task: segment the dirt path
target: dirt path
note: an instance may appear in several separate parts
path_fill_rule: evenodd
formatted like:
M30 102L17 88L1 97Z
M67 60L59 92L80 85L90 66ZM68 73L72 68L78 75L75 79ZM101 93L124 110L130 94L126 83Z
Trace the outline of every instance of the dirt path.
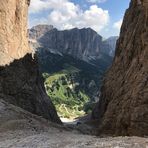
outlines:
M43 119L33 115L18 108L8 104L1 100L0 101L0 148L148 148L148 138L132 137L122 137L110 138L112 137L106 138L101 138L93 136L85 135L82 134L77 131L68 129L62 126L59 126L49 122Z

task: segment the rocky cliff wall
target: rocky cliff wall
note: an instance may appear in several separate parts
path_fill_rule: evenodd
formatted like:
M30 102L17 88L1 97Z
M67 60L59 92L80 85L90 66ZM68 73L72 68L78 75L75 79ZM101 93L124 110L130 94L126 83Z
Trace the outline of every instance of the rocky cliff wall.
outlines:
M57 54L62 54L71 56L77 59L84 60L82 61L90 62L95 61L99 59L104 59L104 56L110 56L107 58L112 58L114 55L115 49L115 45L118 38L119 37L111 37L105 40L96 32L90 28L83 28L81 29L75 28L68 30L61 30L63 31L58 30L51 25L39 25L32 27L29 31L29 37L30 45L36 50L38 50L38 47L42 47L43 50L48 50L49 52L53 52Z
M28 45L27 32L27 18L28 6L30 1L26 0L4 0L6 1L1 1L0 6L0 99L3 99L13 104L21 107L33 113L55 122L62 123L58 117L54 107L52 103L46 94L41 76L38 69L37 57L32 58L31 54L31 50Z
M69 30L64 30L60 31L50 25L37 25L29 30L29 36L31 41L35 42L35 40L31 40L36 38L36 42L41 45L40 46L44 47L44 49L48 49L56 52L60 52L62 54L66 54L71 56L85 61L89 61L100 58L103 51L104 52L105 51L107 44L106 47L103 41L102 42L102 37L96 32L90 28L86 28L80 29L76 28Z
M28 45L27 34L27 21L28 7L29 1L27 0L21 0L23 1L17 0L4 0L6 1L1 1L0 8L0 65L4 65L8 64L14 60L14 59L18 59L22 57L27 53L31 53L31 50Z
M126 12L121 30L120 37L117 44L116 51L116 55L113 64L111 68L107 74L102 89L102 93L101 98L99 102L94 110L92 114L92 119L99 119L99 129L98 134L123 135L139 135L141 136L148 135L148 0L132 0L129 8Z

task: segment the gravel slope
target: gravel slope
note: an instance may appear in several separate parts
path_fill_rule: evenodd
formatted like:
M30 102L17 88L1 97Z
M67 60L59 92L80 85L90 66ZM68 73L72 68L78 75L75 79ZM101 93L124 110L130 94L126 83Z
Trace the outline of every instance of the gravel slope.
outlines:
M101 138L93 136L88 135L84 135L80 133L77 131L71 130L65 127L54 124L47 121L41 118L31 114L19 108L12 105L8 104L2 100L0 100L0 148L148 148L148 138L133 137L129 137Z

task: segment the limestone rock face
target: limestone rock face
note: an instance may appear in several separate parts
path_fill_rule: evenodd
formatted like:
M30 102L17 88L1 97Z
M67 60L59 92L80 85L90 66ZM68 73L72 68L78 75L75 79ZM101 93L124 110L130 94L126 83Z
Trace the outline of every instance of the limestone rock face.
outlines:
M0 8L0 65L3 65L8 64L14 60L14 59L18 59L22 57L27 53L31 53L31 50L28 45L27 34L27 19L28 7L29 1L27 0L8 0L6 1L1 1Z
M94 119L99 119L99 134L122 135L139 135L141 136L148 135L148 0L142 0L138 1L136 0L132 0L129 8L126 12L121 30L120 37L117 44L116 51L116 55L113 64L111 68L107 74L102 89L102 93L101 98L99 102L93 112L92 117Z
M52 103L46 94L41 76L38 68L37 57L32 58L31 54L31 50L28 45L27 32L27 14L28 10L29 0L5 0L1 1L0 10L0 99L3 99L13 104L21 107L26 110L50 120L58 123L62 123L61 122L57 115L56 111Z

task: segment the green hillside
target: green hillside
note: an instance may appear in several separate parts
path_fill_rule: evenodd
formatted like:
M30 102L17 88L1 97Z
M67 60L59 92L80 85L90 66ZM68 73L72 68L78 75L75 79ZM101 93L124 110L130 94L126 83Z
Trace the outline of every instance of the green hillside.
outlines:
M43 76L45 79L45 85L47 93L56 107L57 110L60 117L71 118L73 118L84 115L85 114L84 110L84 106L89 100L89 96L82 90L77 89L77 88L79 85L78 83L73 80L79 74L80 70L75 67L66 65L64 69L58 72L52 74L44 73Z

